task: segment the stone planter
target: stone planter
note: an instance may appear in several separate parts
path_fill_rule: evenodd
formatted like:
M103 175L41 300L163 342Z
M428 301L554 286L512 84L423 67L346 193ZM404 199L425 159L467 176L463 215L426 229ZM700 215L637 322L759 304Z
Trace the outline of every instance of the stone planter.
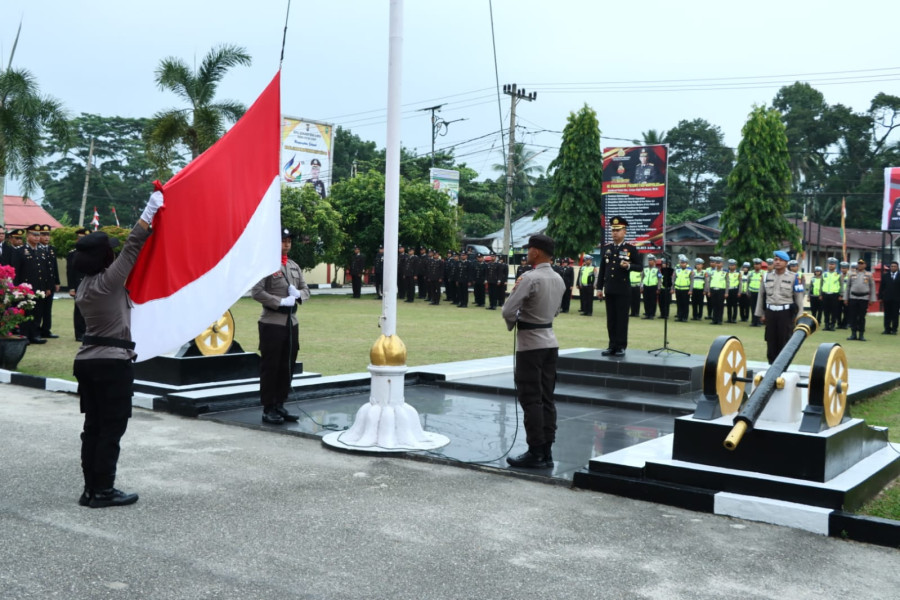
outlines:
M20 361L24 355L28 344L27 338L21 337L7 337L5 338L0 338L0 369L15 371Z

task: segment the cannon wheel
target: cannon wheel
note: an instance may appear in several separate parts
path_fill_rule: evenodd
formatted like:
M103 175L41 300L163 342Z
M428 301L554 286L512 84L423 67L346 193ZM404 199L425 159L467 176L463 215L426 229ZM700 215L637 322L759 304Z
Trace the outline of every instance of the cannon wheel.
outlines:
M747 372L747 360L743 345L736 336L718 336L711 346L704 364L703 377L703 393L707 396L716 396L719 400L722 415L733 414L738 410L743 400L746 383L736 378L746 378Z
M833 427L841 423L847 406L848 380L848 364L846 354L843 348L838 344L823 343L819 347L814 356L811 368L808 391L808 400L810 405L818 405L823 407L826 421L829 427Z
M216 321L212 324L198 336L194 340L202 355L218 355L225 354L229 349L234 339L234 319L229 309Z

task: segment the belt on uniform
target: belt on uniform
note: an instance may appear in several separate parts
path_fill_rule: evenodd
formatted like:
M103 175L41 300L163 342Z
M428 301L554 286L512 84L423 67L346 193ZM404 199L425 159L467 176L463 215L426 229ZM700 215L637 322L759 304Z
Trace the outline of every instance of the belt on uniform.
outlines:
M135 342L116 338L102 336L84 335L82 341L84 345L105 346L117 347L129 350L133 350L136 346Z
M526 330L543 329L552 328L552 323L532 323L520 321L516 323L519 330Z
M868 299L869 295L868 294L862 295L856 295L852 294L849 296L853 299Z
M281 306L274 311L284 314L292 314L296 313L297 309L297 305L296 304L290 307L286 306Z
M791 304L779 305L775 305L767 304L766 306L767 310L778 312L790 309L792 305Z

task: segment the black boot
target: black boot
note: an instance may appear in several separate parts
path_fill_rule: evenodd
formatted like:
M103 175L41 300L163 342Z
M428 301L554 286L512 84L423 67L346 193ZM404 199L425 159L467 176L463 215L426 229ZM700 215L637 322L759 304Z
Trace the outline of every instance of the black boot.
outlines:
M295 422L299 421L299 416L291 413L287 411L283 404L278 404L275 409L278 414L282 417L283 421L288 422Z
M849 341L853 341L857 340L857 336L855 332L853 332L851 336L846 339Z
M530 468L541 469L552 468L553 464L545 459L543 445L541 446L529 447L528 451L516 457L507 457L507 463L511 466L521 468Z
M87 487L85 487L83 492L81 496L79 497L78 502L79 506L86 507L90 505L90 502L93 496L92 490Z
M138 501L138 495L134 493L126 493L114 488L107 488L109 489L95 491L89 501L88 505L92 508L100 508L129 505Z
M553 442L548 442L544 444L543 449L544 460L552 466L553 466L553 462L552 449Z
M276 410L278 409L274 407L268 408L268 407L263 409L262 422L269 424L280 425L284 423L284 419L282 415Z

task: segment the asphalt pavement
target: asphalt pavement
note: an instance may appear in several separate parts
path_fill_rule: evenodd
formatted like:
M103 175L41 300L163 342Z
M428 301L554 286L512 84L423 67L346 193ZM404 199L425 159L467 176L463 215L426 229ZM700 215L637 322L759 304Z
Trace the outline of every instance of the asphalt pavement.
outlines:
M82 508L75 503L82 488L78 455L81 418L74 395L0 384L0 446L3 452L0 494L0 599L266 599L270 598L365 599L681 599L743 598L748 599L896 598L900 586L899 551L763 524L743 521L474 470L391 457L339 453L314 440L136 409L124 439L116 486L142 495L134 506L103 509Z

